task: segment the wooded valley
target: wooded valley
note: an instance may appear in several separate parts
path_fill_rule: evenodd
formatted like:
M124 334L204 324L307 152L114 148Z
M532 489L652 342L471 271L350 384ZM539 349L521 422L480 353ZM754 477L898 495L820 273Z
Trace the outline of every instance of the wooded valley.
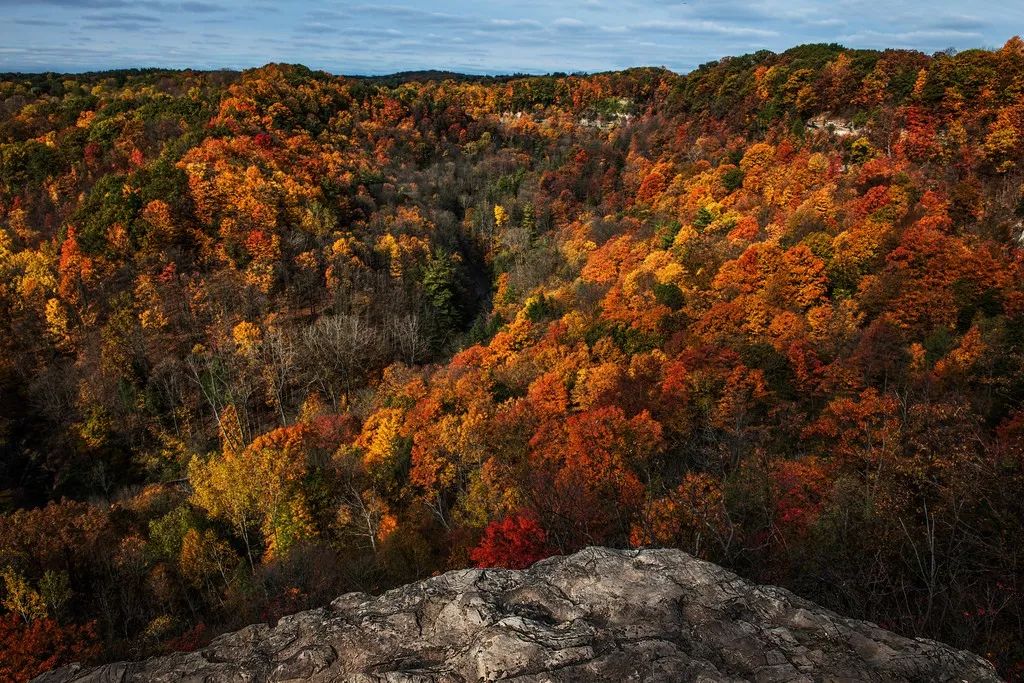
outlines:
M243 72L143 71L0 76L0 678L21 681L66 661L134 658L199 647L221 632L326 603L346 591L378 591L456 567L517 567L590 545L675 547L900 633L936 638L987 656L1009 680L1024 677L1024 46L1016 37L999 50L933 54L813 45L724 59L683 75L652 68L588 75L470 78L445 73L350 79L281 63Z

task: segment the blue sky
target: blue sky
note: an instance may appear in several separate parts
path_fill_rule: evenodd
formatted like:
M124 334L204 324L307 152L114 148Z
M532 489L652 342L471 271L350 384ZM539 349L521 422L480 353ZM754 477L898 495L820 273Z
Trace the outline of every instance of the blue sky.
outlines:
M72 71L143 66L213 68L245 68L273 61L296 62L335 73L377 74L409 69L438 68L473 73L596 71L643 65L664 66L683 73L706 61L765 48L777 51L806 42L839 42L850 47L918 49L929 53L948 48L998 47L1014 34L1024 33L1024 1L874 0L763 0L743 3L737 0L538 0L405 2L225 0L0 0L0 71Z

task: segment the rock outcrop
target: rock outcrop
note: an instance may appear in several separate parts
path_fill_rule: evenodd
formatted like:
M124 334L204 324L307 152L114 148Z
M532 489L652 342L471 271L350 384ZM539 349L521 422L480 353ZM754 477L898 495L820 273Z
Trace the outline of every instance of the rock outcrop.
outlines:
M276 626L256 625L220 637L201 651L94 668L66 667L35 679L43 683L159 681L352 681L356 682L509 681L969 681L973 683L999 680L990 665L978 656L929 640L902 637L865 622L844 618L778 587L754 585L717 566L673 550L618 551L592 547L571 556L549 558L524 571L461 569L380 595L347 594L328 606L282 618Z
M830 117L824 114L822 114L809 119L806 123L806 127L816 130L823 130L830 133L835 136L842 138L860 134L861 130L845 119L836 117Z

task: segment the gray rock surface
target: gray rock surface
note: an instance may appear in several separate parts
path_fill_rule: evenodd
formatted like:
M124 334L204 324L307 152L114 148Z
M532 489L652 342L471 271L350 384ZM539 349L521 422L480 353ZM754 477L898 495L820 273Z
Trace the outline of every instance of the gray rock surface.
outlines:
M218 638L201 651L94 668L66 667L35 679L45 683L83 683L261 681L433 682L438 681L779 681L999 681L993 669L980 657L933 641L901 637L869 623L843 618L781 588L751 584L719 567L674 550L620 551L592 547L574 555L547 559L526 570L458 570L376 596L348 593L326 607L285 617L274 627L260 623Z

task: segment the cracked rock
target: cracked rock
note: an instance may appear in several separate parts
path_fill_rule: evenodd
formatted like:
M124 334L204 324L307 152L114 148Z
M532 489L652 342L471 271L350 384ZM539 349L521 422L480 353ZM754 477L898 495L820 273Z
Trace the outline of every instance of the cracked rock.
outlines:
M178 682L349 681L363 683L429 683L452 681L558 682L563 681L916 681L983 682L1000 680L990 665L979 656L928 640L902 637L866 622L844 618L782 589L748 583L728 571L675 550L621 551L590 547L574 555L547 559L526 570L461 570L402 587L376 597L356 593L340 597L329 606L284 618L274 627L255 625L220 637L203 650L93 668L71 665L36 678L39 683Z

